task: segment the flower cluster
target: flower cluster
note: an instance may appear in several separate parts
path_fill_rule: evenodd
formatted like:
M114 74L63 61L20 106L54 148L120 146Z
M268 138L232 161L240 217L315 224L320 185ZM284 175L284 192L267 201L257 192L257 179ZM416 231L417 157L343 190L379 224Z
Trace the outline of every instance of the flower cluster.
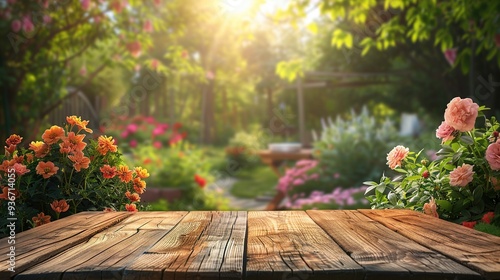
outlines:
M136 205L140 200L140 194L144 193L146 186L145 178L149 177L148 171L138 166L131 170L123 162L112 137L102 135L95 139L84 140L94 131L87 127L88 122L76 116L70 116L66 118L67 125L63 128L55 125L44 131L42 135L42 141L32 141L27 149L19 147L23 138L15 134L11 135L6 141L5 155L0 157L0 184L2 191L0 197L1 207L6 208L8 204L1 201L9 199L9 192L15 193L18 207L18 212L23 221L18 230L22 230L30 224L35 226L47 223L52 219L48 212L54 213L57 219L61 214L68 215L87 210L102 210L106 208L120 210L137 211ZM15 170L15 190L8 191L6 173L11 169Z
M168 124L157 121L152 117L137 116L132 118L120 117L116 120L117 125L112 125L106 128L106 131L112 134L115 134L119 141L120 148L128 150L136 148L140 142L143 145L151 145L157 149L174 145L183 140L187 137L187 133L182 130L182 123L176 123L171 126Z
M380 182L364 182L369 185L365 194L374 208L408 208L421 211L429 215L469 225L484 218L487 214L499 209L500 195L500 146L499 131L500 125L494 117L487 119L483 112L487 108L481 107L469 98L464 99L456 97L448 104L444 114L444 120L436 130L436 137L440 139L442 148L436 153L437 158L429 160L421 155L422 151L415 153L402 146L397 146L387 154L387 165L400 175L393 178L383 176ZM475 122L484 118L484 126L475 129Z
M366 187L355 188L348 188L336 187L332 189L332 181L325 177L331 177L335 180L341 176L337 173L333 174L326 174L320 161L314 160L301 160L296 163L294 167L287 170L284 176L280 178L277 186L277 190L285 194L286 200L283 207L290 209L300 209L316 207L320 207L324 205L331 207L342 208L346 206L358 205L366 202L361 195L359 200L356 196L363 193Z

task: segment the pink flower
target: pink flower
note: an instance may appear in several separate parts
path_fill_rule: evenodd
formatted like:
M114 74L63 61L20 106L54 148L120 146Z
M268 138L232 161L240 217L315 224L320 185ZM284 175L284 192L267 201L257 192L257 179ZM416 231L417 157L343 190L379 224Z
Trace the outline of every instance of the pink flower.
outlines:
M22 22L22 27L25 33L30 33L34 31L34 26L29 16L24 16Z
M47 24L51 23L52 19L49 15L44 15L43 17L43 21L46 25Z
M146 20L144 23L143 27L143 31L147 33L152 33L154 29L153 28L152 22L150 20Z
M123 138L124 138L128 137L129 133L127 130L126 130L122 132L120 136Z
M11 25L12 31L16 33L19 32L22 26L21 21L16 19L17 20L12 21Z
M130 147L135 148L136 147L138 143L136 142L138 141L134 139L130 141L129 144Z
M455 62L457 55L457 49L455 48L451 48L453 49L449 49L445 51L444 50L444 55L449 64L453 66Z
M472 165L466 164L465 163L460 166L456 167L453 171L451 171L449 175L450 181L450 185L452 186L463 187L467 186L468 183L472 182L474 173Z
M126 131L130 132L128 133L133 133L137 132L138 128L138 125L133 123L132 123L128 125L126 129Z
M158 149L162 148L162 145L160 141L155 141L153 144L154 147Z
M133 42L129 43L128 42L127 46L126 46L131 55L135 58L139 57L141 54L141 46L140 42L136 41Z
M403 146L399 145L398 145L389 152L387 156L387 164L391 169L395 169L397 167L401 167L403 159L408 155L409 151L409 149Z
M90 6L90 0L81 0L81 3L82 9L86 11L89 10Z
M154 5L158 7L161 3L161 0L154 0Z
M165 131L162 126L159 126L155 127L155 128L152 133L155 137L156 136L163 134Z
M437 206L435 202L434 198L431 198L429 202L430 203L425 203L423 207L423 210L426 215L429 215L434 217L439 218L439 214L437 212Z
M436 137L442 139L442 143L446 142L446 141L454 139L454 138L453 134L455 130L452 126L448 125L445 121L443 121L436 131Z
M448 104L444 116L445 122L456 130L463 132L469 131L473 129L478 112L479 106L475 103L469 98L462 99L459 97L454 97Z
M486 151L486 153L485 157L489 164L492 170L500 170L500 143L496 142L489 145Z

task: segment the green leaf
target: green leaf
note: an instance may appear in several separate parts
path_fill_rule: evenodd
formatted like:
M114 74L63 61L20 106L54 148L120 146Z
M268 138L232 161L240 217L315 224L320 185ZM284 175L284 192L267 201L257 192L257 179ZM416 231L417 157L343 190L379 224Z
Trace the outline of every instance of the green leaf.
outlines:
M452 205L449 201L445 200L436 200L436 204L440 206L443 209L449 212L453 211L452 210Z
M483 194L483 188L480 186L479 186L475 188L473 192L474 202L477 203L480 201L481 201Z
M386 188L386 184L384 183L379 184L376 188L377 192L381 193L385 193L384 192Z
M474 142L473 138L468 135L462 135L460 138L460 139L464 144L468 145L472 145Z
M396 205L397 205L397 197L395 193L391 192L388 194L388 198L391 203L391 204Z

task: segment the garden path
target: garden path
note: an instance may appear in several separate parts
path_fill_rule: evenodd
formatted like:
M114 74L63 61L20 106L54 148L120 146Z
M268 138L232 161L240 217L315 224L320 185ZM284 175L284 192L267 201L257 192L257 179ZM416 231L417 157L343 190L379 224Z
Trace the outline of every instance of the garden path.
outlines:
M208 187L216 190L219 189L222 194L229 200L229 205L230 209L235 210L264 210L269 202L273 198L243 198L237 197L231 194L231 189L233 185L237 182L236 178L229 177L229 178L220 179L210 186Z

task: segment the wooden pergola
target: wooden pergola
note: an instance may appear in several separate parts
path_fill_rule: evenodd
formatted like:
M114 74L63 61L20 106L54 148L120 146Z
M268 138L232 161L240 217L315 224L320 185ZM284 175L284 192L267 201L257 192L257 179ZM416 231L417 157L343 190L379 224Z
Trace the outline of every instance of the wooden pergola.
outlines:
M305 124L304 95L304 90L314 88L352 88L369 86L386 84L390 82L390 76L399 76L407 74L403 71L393 72L355 72L351 73L335 72L309 71L311 72L305 72L303 76L298 78L294 85L287 86L288 89L296 88L297 92L298 107L300 143L306 144L305 131Z

